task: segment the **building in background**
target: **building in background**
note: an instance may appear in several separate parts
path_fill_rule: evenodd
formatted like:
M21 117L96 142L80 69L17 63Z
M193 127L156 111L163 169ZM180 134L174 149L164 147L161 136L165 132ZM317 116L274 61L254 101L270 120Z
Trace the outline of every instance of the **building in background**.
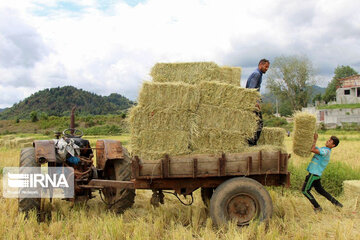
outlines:
M334 128L338 126L351 125L353 124L360 125L360 108L346 108L324 109L317 109L317 107L307 107L302 110L316 115L318 123L322 123L328 128ZM340 79L339 78L340 85L336 91L336 101L329 104L353 104L360 103L360 75L356 75Z
M339 104L351 104L360 103L360 75L356 75L348 77L340 79L339 80L340 86L337 88L336 93L336 103Z

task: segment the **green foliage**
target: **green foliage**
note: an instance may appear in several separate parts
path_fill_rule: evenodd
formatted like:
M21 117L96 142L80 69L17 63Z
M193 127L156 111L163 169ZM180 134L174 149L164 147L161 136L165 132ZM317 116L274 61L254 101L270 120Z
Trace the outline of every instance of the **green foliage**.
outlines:
M316 94L312 100L312 101L314 105L316 101L321 101L322 100L322 96L320 92L319 94Z
M343 181L348 180L360 180L360 169L354 169L346 163L338 162L330 162L321 177L321 182L326 191L335 196L340 195L343 191ZM308 163L301 164L300 166L296 166L290 161L289 167L289 171L291 174L291 189L301 191L302 186L306 176L308 173L306 170Z
M271 67L268 74L267 85L268 89L279 99L283 102L288 101L292 110L299 110L303 107L305 107L311 98L312 87L314 83L313 77L314 75L314 69L311 61L307 57L301 56L279 56L281 57L276 57L273 63L271 63Z
M293 114L293 110L289 102L290 101L285 100L280 104L279 108L279 112L281 116L291 116Z
M337 66L335 70L334 71L334 76L332 80L328 85L326 89L325 93L323 97L323 100L327 103L335 99L336 97L336 90L340 83L339 84L339 79L355 75L359 74L354 69L349 66L345 66L341 65L342 66Z
M287 125L287 121L283 118L279 117L276 117L273 115L264 114L263 116L264 126L267 127L283 127Z
M268 103L262 103L261 106L261 110L263 114L271 115L275 113L275 109L274 105L270 102L266 102Z
M360 108L360 103L356 103L358 104L338 104L326 105L318 106L317 109L343 109L347 108L349 109Z
M101 126L96 126L89 128L83 130L84 134L87 135L118 135L122 133L123 133L123 131L119 126L113 125L105 125Z
M38 113L36 111L32 111L30 114L30 118L32 122L37 122L38 120Z
M121 114L123 110L130 108L134 103L119 94L112 94L108 97L104 97L70 86L66 86L60 88L60 87L42 90L34 94L0 113L0 119L13 119L17 118L24 119L28 119L31 112L36 111L45 115L40 115L40 117L53 116L70 116L70 111L73 106L77 106L76 114L81 116L92 115L103 115L113 113Z

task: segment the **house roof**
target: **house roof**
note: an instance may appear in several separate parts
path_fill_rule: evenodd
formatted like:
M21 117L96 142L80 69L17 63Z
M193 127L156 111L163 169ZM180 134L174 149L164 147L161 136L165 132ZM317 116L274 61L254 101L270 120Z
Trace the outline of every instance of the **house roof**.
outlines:
M351 76L339 79L340 86L338 87L341 88L345 88L356 87L360 87L360 75L355 75Z

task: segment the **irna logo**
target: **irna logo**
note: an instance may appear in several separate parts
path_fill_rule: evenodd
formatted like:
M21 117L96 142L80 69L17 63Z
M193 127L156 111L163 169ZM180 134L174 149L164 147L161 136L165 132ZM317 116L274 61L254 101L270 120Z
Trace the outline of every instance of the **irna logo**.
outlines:
M34 188L41 187L46 188L50 187L59 188L69 187L69 185L64 174L54 174L51 176L48 174L16 174L8 173L8 186L10 187L27 188Z

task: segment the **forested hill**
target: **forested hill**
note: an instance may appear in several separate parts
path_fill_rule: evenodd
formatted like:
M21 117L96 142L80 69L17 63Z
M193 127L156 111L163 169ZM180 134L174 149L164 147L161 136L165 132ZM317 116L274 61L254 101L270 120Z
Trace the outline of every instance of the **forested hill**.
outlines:
M63 86L65 87L60 87L42 90L33 94L29 97L18 103L0 113L0 119L29 118L31 112L35 111L39 114L44 114L58 116L69 116L72 107L75 106L77 107L76 113L82 115L95 115L118 114L132 106L135 103L119 94L114 93L108 96L102 96L69 86Z

